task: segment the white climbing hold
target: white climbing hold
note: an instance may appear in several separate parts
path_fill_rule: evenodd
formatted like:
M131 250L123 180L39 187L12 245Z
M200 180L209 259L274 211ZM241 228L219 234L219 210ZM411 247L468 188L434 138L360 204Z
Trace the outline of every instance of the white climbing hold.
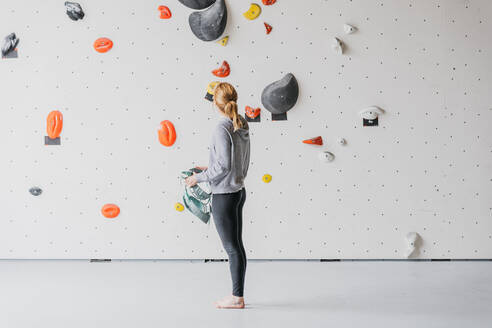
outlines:
M341 55L343 54L343 45L342 41L335 37L332 42L332 48L335 53Z
M362 118L369 120L374 120L380 115L384 113L384 110L376 106L372 106L368 107L359 112L360 116L362 116Z
M328 151L322 151L324 152L320 152L319 155L318 154L320 160L324 162L329 162L333 161L335 157L334 154Z
M417 244L420 238L419 234L415 232L409 232L406 236L405 238L407 243L407 248L405 252L405 257L409 259L412 255L416 255L417 251Z
M346 139L345 139L341 137L339 138L338 139L338 144L343 146L347 144L347 143Z
M357 29L357 28L349 24L344 24L343 27L344 31L346 34L350 34L354 33Z

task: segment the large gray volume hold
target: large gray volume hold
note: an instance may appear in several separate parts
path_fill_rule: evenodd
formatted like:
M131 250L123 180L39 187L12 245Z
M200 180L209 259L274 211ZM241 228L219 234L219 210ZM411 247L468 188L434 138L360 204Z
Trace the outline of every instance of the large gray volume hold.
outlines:
M225 29L227 21L227 9L224 0L217 0L214 4L207 9L202 11L192 13L189 17L189 23L192 31L196 37L203 41L212 41L217 39L221 36Z
M180 0L178 1L187 7L188 7L192 9L196 9L201 10L209 7L216 1L214 0Z
M296 103L298 98L299 92L299 88L298 83L294 75L289 73L281 79L268 85L263 91L261 97L261 101L264 107L268 110L273 114L280 114L285 113L293 107Z

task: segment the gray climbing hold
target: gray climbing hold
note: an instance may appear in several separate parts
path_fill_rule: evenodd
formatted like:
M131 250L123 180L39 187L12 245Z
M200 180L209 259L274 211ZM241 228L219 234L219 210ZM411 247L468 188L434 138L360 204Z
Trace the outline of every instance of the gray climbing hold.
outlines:
M335 37L332 41L332 47L333 51L337 54L342 55L344 51L344 46L343 42L339 39Z
M264 107L268 110L273 114L280 114L285 113L293 107L296 103L298 98L299 92L299 88L298 83L294 75L289 73L281 79L268 85L263 91L261 97L261 101Z
M20 40L17 38L15 33L11 33L5 37L1 48L2 56L6 57L15 50Z
M324 162L331 162L335 159L335 155L332 153L328 151L323 151L318 154L319 159Z
M227 21L227 9L224 0L216 0L214 4L209 7L208 9L190 14L189 19L189 24L193 33L194 33L196 37L203 41L212 41L217 39L221 36L225 29Z
M344 24L343 27L345 33L347 34L351 34L357 31L357 28L349 24Z
M196 9L201 10L209 7L216 1L214 0L180 0L178 1L187 7L188 7L192 9Z
M419 251L419 247L421 243L421 236L416 232L409 232L405 237L407 244L407 248L404 254L406 258L410 258L410 257L418 255Z
M65 1L66 12L70 19L76 21L84 18L85 14L80 4L75 2L71 2L67 1L66 3Z
M29 192L34 196L38 196L42 194L42 189L38 187L33 187L29 189Z

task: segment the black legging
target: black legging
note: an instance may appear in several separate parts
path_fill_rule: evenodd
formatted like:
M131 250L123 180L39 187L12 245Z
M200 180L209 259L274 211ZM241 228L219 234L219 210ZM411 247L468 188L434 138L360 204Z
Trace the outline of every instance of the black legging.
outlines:
M213 194L212 199L212 212L215 224L224 248L228 255L233 288L233 296L243 297L244 285L247 259L242 240L242 211L246 198L246 193L244 188L237 192L225 194Z

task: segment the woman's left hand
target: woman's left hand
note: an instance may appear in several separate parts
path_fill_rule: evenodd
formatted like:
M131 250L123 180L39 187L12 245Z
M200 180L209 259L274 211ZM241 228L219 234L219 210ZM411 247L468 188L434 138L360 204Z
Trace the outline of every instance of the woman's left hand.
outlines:
M191 187L197 184L197 179L196 181L195 172L193 175L185 179L185 184L189 187Z

